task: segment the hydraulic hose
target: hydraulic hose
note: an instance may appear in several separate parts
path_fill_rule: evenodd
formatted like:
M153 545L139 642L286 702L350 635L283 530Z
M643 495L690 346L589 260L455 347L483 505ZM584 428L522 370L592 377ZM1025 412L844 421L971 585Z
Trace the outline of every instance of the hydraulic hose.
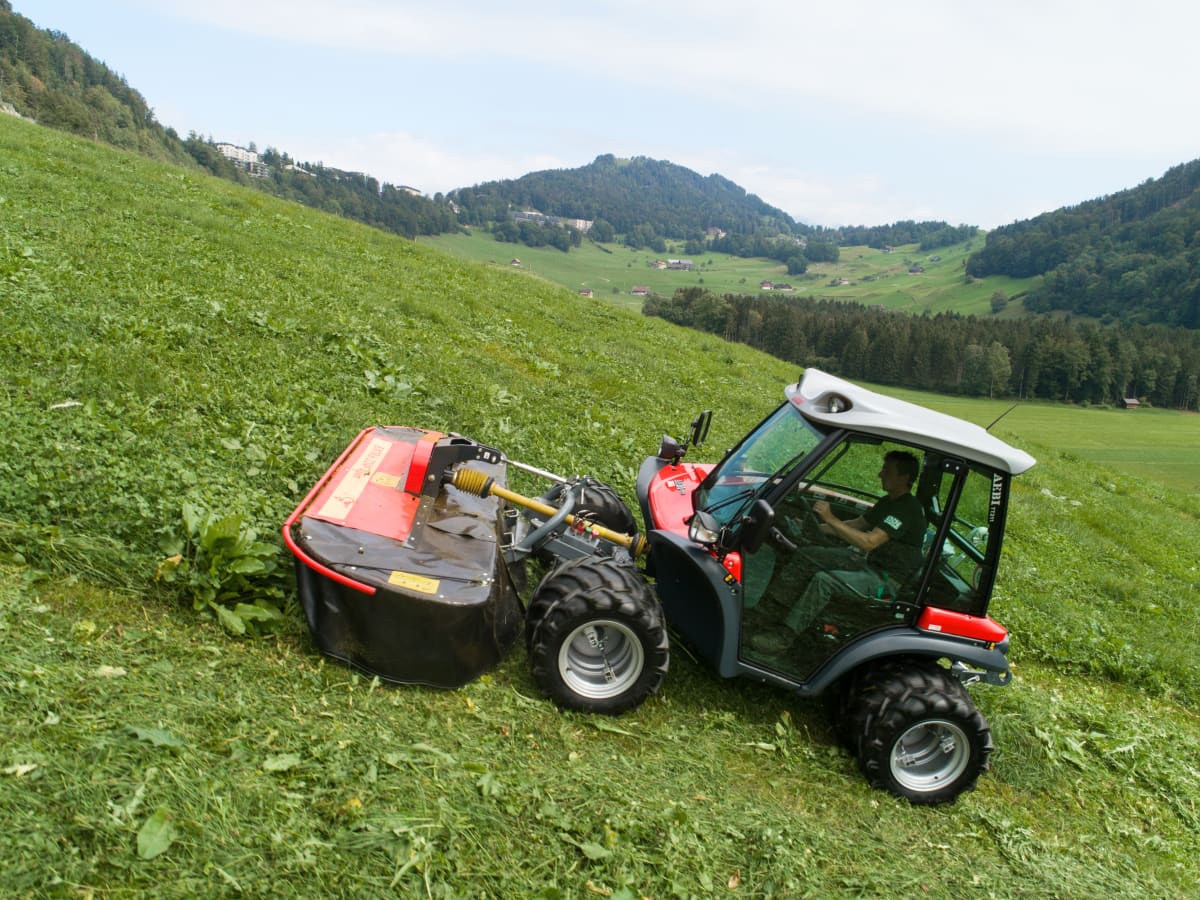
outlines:
M481 497L496 496L515 504L546 516L555 516L560 510L539 500L529 498L496 484L493 478L481 472L463 467L455 471L450 483L456 488ZM585 519L568 514L565 519L567 524L625 548L636 558L645 552L648 543L643 536L622 534Z

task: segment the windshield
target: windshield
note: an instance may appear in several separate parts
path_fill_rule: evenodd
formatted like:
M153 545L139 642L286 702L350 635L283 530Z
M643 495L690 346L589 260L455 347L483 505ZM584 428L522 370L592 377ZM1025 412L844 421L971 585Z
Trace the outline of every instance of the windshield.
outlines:
M788 404L784 404L741 442L707 477L695 497L695 508L710 511L721 524L727 524L757 496L761 494L802 460L824 439L825 435Z

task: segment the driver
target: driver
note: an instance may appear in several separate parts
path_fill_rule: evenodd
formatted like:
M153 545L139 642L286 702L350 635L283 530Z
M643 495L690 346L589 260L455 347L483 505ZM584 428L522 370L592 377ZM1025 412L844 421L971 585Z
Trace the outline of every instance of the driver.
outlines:
M808 562L818 570L784 620L785 627L781 632L758 634L751 639L752 647L763 652L776 653L786 651L824 608L833 594L847 590L870 597L893 596L901 583L911 577L919 568L926 523L920 503L911 491L919 473L919 460L909 451L894 450L885 454L879 477L885 495L861 516L848 520L839 519L825 500L813 503L813 511L821 520L820 530L845 542L846 547L814 548L802 551Z

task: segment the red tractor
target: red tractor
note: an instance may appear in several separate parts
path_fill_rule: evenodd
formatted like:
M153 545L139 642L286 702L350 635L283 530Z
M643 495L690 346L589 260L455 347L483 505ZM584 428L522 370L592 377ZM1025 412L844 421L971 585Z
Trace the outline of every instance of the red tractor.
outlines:
M319 647L337 658L393 681L456 687L492 667L523 632L535 682L563 708L618 715L657 692L668 670L669 629L722 677L745 677L828 700L836 731L872 785L925 805L952 801L986 771L993 746L989 728L965 689L972 683L1008 684L1008 633L986 613L1000 557L1011 479L1035 461L972 424L879 394L810 368L782 404L715 464L683 462L686 450L702 445L712 414L698 416L684 444L665 436L658 453L642 464L636 485L645 532L612 489L589 478L566 479L507 459L500 452L462 437L399 427L367 428L287 519L283 537L296 557L301 601ZM504 480L509 465L549 479L554 485L536 500L509 491ZM513 581L532 555L551 565L523 612Z

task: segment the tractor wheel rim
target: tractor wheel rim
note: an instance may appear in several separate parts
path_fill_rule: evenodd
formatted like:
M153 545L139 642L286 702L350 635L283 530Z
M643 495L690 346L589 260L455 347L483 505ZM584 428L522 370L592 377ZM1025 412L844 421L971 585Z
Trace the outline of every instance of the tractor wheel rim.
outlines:
M969 739L959 724L943 719L924 720L908 728L893 744L890 762L891 773L896 782L906 790L919 793L940 790L960 777L968 766L970 751Z
M559 673L564 683L576 694L591 699L606 699L620 695L636 683L644 668L644 651L640 641L634 632L622 623L612 620L592 620L574 629L562 643L558 657Z

